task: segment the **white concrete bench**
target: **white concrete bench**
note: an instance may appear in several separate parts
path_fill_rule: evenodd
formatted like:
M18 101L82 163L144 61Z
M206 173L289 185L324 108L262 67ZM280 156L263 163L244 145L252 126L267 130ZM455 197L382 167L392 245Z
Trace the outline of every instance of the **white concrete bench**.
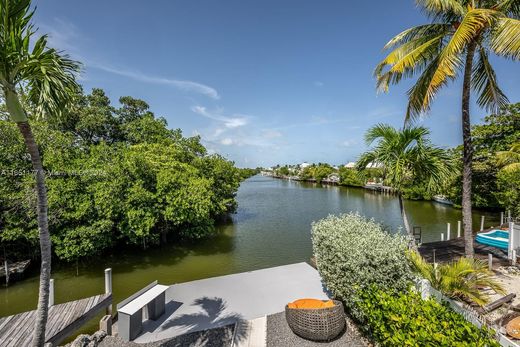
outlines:
M118 317L118 332L120 337L126 341L131 341L137 337L142 330L143 314L143 309L146 309L147 319L157 320L165 311L165 292L170 286L160 285L155 281L117 305Z

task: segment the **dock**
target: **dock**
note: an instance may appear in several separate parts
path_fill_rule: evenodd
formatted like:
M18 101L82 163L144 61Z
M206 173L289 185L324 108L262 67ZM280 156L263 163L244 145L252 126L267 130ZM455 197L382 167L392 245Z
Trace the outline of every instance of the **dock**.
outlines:
M12 263L8 263L4 262L0 268L0 280L5 282L7 285L10 282L19 280L23 278L25 272L28 268L31 262L29 259L24 261L16 262Z
M111 305L112 301L112 294L108 293L55 305L50 307L47 325L45 342L55 346L70 336L84 324ZM37 312L33 310L10 316L0 318L0 346L7 347L29 346L31 343Z
M458 259L464 256L465 252L464 241L464 237L459 237L450 240L424 243L417 248L422 257L429 262L443 263ZM506 266L510 265L510 261L507 258L507 254L506 252L494 247L484 245L474 241L474 246L475 258L478 259L487 261L489 253L493 255L493 266Z

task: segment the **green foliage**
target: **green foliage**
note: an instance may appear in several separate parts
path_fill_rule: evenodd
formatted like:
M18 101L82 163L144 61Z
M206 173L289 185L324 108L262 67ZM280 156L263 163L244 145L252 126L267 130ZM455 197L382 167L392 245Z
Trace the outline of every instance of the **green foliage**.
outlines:
M276 170L276 175L279 176L286 176L290 175L290 171L288 167L286 166L282 166Z
M214 220L236 209L235 195L242 178L233 163L218 155L207 155L199 137L184 138L179 130L169 130L164 119L155 117L145 102L128 97L122 98L122 108L114 108L102 90L94 89L90 95L79 95L74 109L62 117L43 123L32 120L34 134L40 147L47 176L49 208L49 226L56 256L67 261L98 254L119 245L132 244L146 246L170 238L176 239L181 237L198 238L214 231ZM34 181L23 142L15 125L0 119L0 243L12 249L24 250L26 256L33 255L33 249L38 240L33 189Z
M483 261L470 258L462 257L455 261L435 266L425 261L418 252L409 252L408 257L415 271L422 277L428 280L434 288L449 297L463 300L468 302L475 303L481 306L488 303L490 298L488 294L480 288L488 287L500 294L505 294L505 290L501 283L497 281L494 272L488 269L488 264Z
M329 164L323 163L319 163L317 164L313 164L304 168L300 174L300 178L305 180L312 179L316 180L317 183L320 183L331 174L336 171Z
M472 130L474 150L473 171L473 184L472 199L474 207L485 208L502 208L520 211L520 203L514 198L520 182L516 174L507 174L500 172L501 165L499 161L500 153L508 153L514 144L520 142L520 103L505 106L499 113L490 115L484 118L484 123L472 126ZM458 147L452 151L452 157L458 164L441 192L458 205L460 205L462 193L462 177L461 173L462 153L462 148Z
M340 182L341 185L350 186L361 187L365 185L366 176L368 176L366 174L358 171L354 169L350 168L341 167L339 170Z
M239 168L238 170L241 180L244 180L248 178L256 175L260 173L263 170L260 168L254 168L256 169L250 168Z
M365 136L367 145L375 144L371 149L361 155L356 165L358 170L364 170L372 164L381 164L385 171L385 182L400 192L408 185L422 184L430 192L435 191L449 175L452 164L447 152L443 149L432 145L429 139L429 130L423 127L407 127L403 129L397 129L385 124L378 124L369 129Z
M334 296L344 301L351 314L358 320L362 320L365 313L359 309L357 305L363 292L369 289L374 285L390 291L402 291L407 289L413 276L405 255L407 240L399 234L392 235L383 230L381 226L372 220L368 220L357 214L351 213L338 216L330 216L312 224L312 234L313 252L316 257L319 272L327 287L332 292Z
M496 197L500 205L506 209L511 211L512 215L516 216L520 216L520 170L511 171L503 170L498 173L497 178L497 188Z
M501 345L494 338L494 332L488 328L479 329L446 306L440 304L432 299L424 300L416 293L403 293L396 295L383 289L373 287L361 293L361 299L357 304L364 318L360 326L382 346L394 347L409 346L465 346L472 347L477 346L488 347Z

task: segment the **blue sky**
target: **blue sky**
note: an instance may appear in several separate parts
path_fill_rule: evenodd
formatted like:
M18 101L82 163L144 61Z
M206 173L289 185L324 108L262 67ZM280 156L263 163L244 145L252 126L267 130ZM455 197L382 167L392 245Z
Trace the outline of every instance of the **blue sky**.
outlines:
M384 1L252 0L207 1L135 0L84 1L38 0L35 21L41 32L50 33L52 46L65 50L85 65L80 81L88 92L94 87L104 88L116 106L119 96L128 95L147 101L156 115L166 117L171 128L181 128L186 136L200 134L208 149L222 154L236 162L238 166L270 166L278 163L325 162L337 164L353 161L364 150L363 135L366 129L380 121L401 127L406 104L406 92L412 81L393 87L388 94L377 94L372 73L375 66L385 55L380 49L392 36L409 27L423 23L427 20L416 8L413 0ZM452 84L439 95L428 117L419 122L431 128L434 143L444 146L453 146L461 143L460 108L460 82ZM493 60L501 85L512 102L520 101L520 65L497 58ZM472 105L472 120L477 123L487 113Z

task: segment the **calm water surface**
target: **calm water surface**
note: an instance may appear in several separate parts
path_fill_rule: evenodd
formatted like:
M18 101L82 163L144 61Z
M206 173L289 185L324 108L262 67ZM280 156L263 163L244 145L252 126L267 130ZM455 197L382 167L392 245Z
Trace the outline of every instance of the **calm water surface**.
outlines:
M310 227L312 222L331 214L354 211L379 221L395 232L402 226L397 199L393 196L376 193L362 189L308 184L256 176L244 181L238 192L238 210L229 223L219 227L219 234L215 237L192 244L162 247L141 251L131 251L100 257L86 264L79 264L78 273L75 265L57 265L52 268L55 281L55 302L59 303L102 293L104 289L104 279L103 270L108 267L113 268L113 284L114 304L156 279L164 285L303 261L308 261L311 255ZM461 211L448 206L430 202L407 201L406 205L411 225L422 226L424 242L440 240L440 233L445 231L447 222L452 222L452 236L456 231L457 221L461 219ZM36 308L38 285L38 275L35 269L28 279L0 289L0 317ZM480 215L486 214L486 225L498 225L498 214L476 211L473 217L475 230L480 222ZM93 328L98 324L93 321L88 328Z

